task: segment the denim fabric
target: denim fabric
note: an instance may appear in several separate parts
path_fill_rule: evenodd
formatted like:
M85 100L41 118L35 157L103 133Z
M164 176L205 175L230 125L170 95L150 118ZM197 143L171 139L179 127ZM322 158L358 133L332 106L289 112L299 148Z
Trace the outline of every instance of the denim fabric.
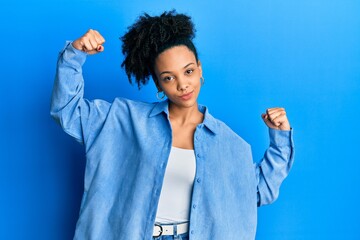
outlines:
M155 238L154 236L153 240L189 240L189 234L187 233L183 233L185 234L181 234L175 237L173 236L162 236Z
M168 100L152 103L134 101L119 97L110 102L98 99L90 101L84 98L84 82L82 74L82 67L86 58L86 54L73 48L69 41L59 56L51 103L51 115L61 125L65 132L84 145L87 160L85 169L84 192L76 228L74 239L120 239L152 240L152 235L156 212L166 166L172 144L172 131L169 119ZM192 192L189 233L192 240L216 239L255 239L257 216L257 207L273 202L278 196L280 185L288 174L294 160L293 130L285 131L269 129L270 144L259 164L253 163L250 145L234 132L224 123L211 115L206 106L198 104L198 108L204 115L204 121L197 126L194 135L194 148L196 159L196 174Z

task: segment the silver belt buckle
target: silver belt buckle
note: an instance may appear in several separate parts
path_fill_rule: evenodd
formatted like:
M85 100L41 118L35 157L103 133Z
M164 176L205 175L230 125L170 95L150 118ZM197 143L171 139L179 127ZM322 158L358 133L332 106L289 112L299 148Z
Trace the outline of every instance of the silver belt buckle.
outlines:
M161 225L155 223L154 225L156 225L154 226L159 228L159 235L155 236L157 235L154 235L152 236L156 238L161 236L163 232L163 229Z

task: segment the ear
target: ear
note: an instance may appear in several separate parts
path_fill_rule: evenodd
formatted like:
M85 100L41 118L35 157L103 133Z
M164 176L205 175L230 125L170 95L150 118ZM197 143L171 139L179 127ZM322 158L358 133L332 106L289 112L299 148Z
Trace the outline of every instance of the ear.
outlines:
M154 80L155 85L158 91L159 92L163 91L158 81L156 80Z
M156 87L158 91L162 91L161 87L157 78L153 72L151 75L151 76Z

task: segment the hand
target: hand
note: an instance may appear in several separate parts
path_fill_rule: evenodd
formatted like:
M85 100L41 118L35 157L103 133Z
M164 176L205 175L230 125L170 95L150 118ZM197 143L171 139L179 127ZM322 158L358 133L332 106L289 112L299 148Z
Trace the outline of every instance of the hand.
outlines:
M279 130L290 130L290 124L287 118L286 113L284 108L281 108L278 107L274 108L270 108L265 111L267 112L261 115L261 116L266 125L270 128L276 129Z
M90 29L83 36L76 40L72 43L73 47L89 54L95 54L104 51L104 47L102 45L105 41L105 40L100 34L98 31Z

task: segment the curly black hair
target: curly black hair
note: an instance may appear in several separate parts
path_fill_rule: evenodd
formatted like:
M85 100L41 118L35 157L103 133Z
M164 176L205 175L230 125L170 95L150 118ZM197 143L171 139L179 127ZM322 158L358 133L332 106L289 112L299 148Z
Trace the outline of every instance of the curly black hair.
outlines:
M122 62L121 67L125 67L126 74L130 83L133 84L132 77L134 77L139 89L149 81L151 75L157 86L157 79L154 72L154 66L156 57L165 50L175 46L183 45L188 47L194 54L197 62L198 58L197 52L192 40L195 36L195 29L190 17L184 14L179 14L174 10L168 12L166 11L159 16L151 16L145 13L132 25L128 28L128 32L124 36L120 38L123 42L122 47L122 52L125 56L125 60Z

